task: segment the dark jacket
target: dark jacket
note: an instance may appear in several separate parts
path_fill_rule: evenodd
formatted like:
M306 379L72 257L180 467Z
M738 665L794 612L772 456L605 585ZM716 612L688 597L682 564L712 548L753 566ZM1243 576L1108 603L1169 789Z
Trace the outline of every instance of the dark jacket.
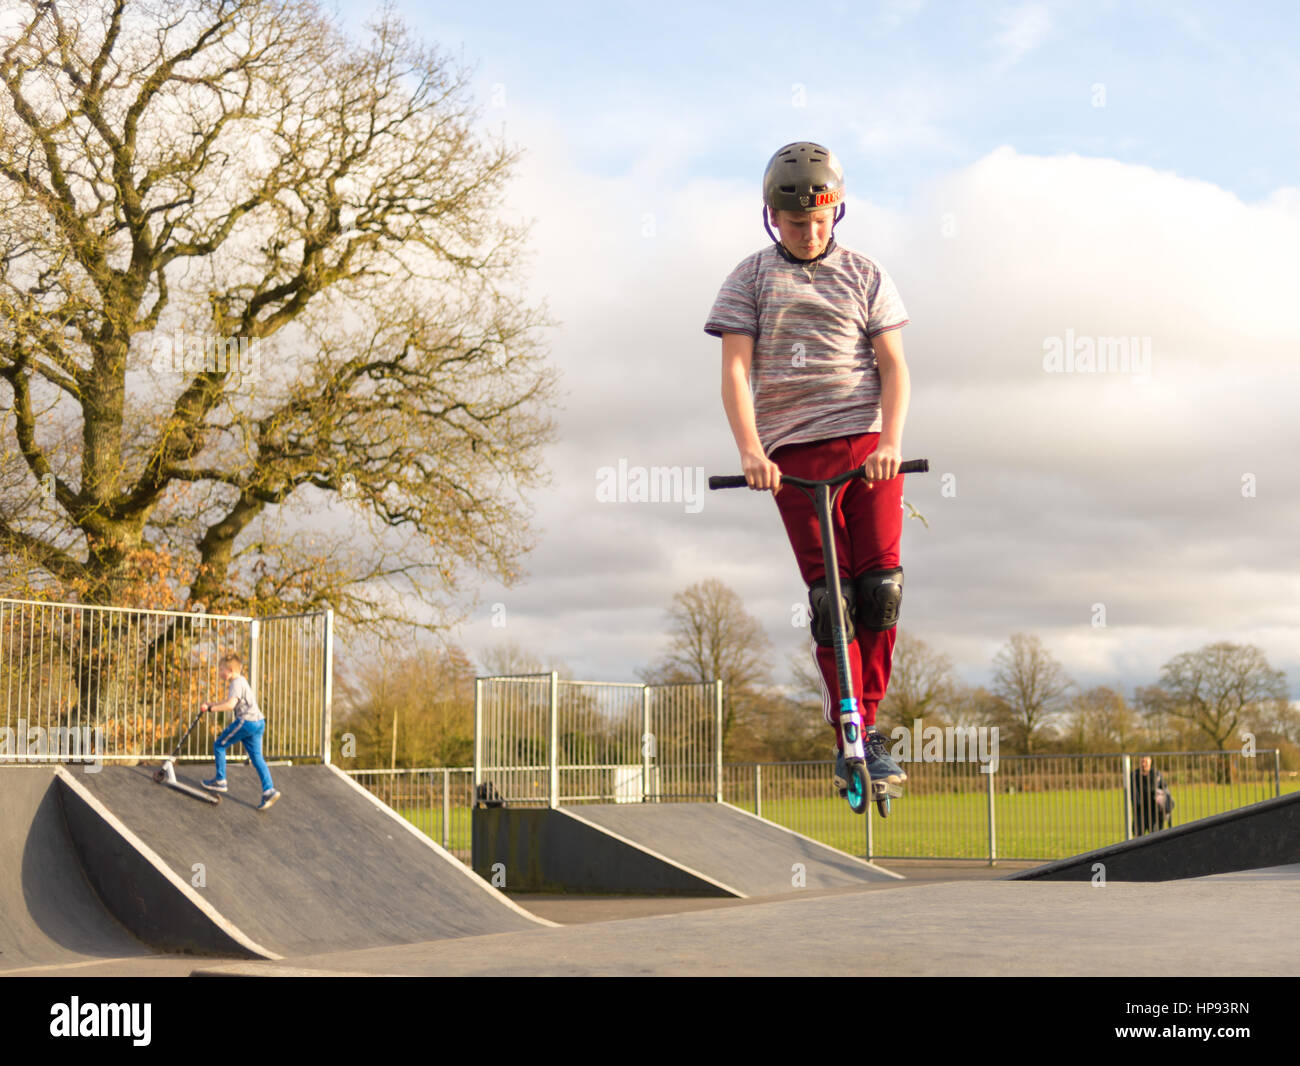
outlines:
M1168 790L1161 772L1153 766L1149 773L1144 774L1140 767L1133 770L1131 775L1132 783L1131 791L1134 814L1134 831L1139 834L1163 827L1167 813L1156 805L1156 790Z

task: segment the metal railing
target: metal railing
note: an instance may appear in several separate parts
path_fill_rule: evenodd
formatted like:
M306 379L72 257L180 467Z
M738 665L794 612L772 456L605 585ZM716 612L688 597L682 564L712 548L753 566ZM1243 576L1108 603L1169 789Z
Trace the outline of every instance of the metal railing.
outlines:
M471 862L473 787L473 767L345 771L354 779L468 866Z
M569 803L715 800L721 797L721 682L679 685L562 681L554 673L478 678L475 687L474 786L488 785L495 794L513 805L556 806Z
M978 762L906 762L906 790L888 819L857 817L831 791L828 765L822 762L728 765L723 795L729 802L849 852L873 858L911 858L1050 861L1130 839L1143 827L1134 819L1153 814L1135 807L1132 783L1136 757L1124 754L1001 756L993 773L985 773ZM1250 757L1238 752L1157 753L1152 758L1176 804L1165 828L1230 810L1282 794L1279 752L1263 748Z
M330 762L332 689L333 610L252 619L255 673L250 681L268 723L264 745L269 745L268 758L319 758L324 762Z
M222 653L238 652L256 698L268 721L264 751L269 759L325 759L329 757L332 611L270 618L0 599L0 762L127 761L154 759L170 753L202 702L220 702L226 695L217 670ZM178 759L211 759L211 739L224 722L218 718L191 733Z
M993 774L981 772L976 762L908 762L906 792L887 819L854 815L831 788L828 762L797 762L724 765L722 777L723 800L847 852L875 859L1050 861L1122 841L1134 835L1131 775L1137 758L1121 755L1001 756ZM1283 794L1284 788L1278 751L1264 748L1251 757L1238 753L1156 753L1153 760L1175 800L1173 824L1182 824ZM469 861L473 774L471 768L348 772L464 861ZM517 769L534 775L535 793L523 806L545 804L546 766ZM573 768L587 774L612 768L592 766ZM1300 780L1291 779L1284 790L1300 789Z

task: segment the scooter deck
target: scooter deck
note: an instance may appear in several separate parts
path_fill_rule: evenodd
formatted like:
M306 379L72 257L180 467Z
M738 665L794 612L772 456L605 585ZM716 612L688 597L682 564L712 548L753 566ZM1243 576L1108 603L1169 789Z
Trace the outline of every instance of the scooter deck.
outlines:
M173 764L169 759L163 765L155 776L155 781L165 786L212 805L220 804L220 795L200 789L176 779Z

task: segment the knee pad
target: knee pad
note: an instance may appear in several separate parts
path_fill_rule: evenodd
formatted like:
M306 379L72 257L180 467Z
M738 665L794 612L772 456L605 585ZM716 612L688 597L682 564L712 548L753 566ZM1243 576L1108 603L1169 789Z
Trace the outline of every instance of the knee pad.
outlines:
M830 594L824 578L810 586L809 595L812 635L819 646L828 647L833 646L833 619ZM841 596L842 618L846 640L853 641L855 632L854 610L851 579L841 577Z
M854 578L856 617L864 628L873 631L885 631L895 627L899 617L903 587L903 571L901 567L888 569L868 571Z

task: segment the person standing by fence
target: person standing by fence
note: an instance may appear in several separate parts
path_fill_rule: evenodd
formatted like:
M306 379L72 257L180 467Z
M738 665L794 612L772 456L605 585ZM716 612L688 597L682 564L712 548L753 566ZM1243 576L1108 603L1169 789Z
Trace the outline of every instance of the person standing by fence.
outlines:
M1145 755L1140 758L1139 767L1132 772L1131 792L1134 815L1134 836L1140 836L1164 828L1168 793L1162 774L1154 768L1151 756Z

